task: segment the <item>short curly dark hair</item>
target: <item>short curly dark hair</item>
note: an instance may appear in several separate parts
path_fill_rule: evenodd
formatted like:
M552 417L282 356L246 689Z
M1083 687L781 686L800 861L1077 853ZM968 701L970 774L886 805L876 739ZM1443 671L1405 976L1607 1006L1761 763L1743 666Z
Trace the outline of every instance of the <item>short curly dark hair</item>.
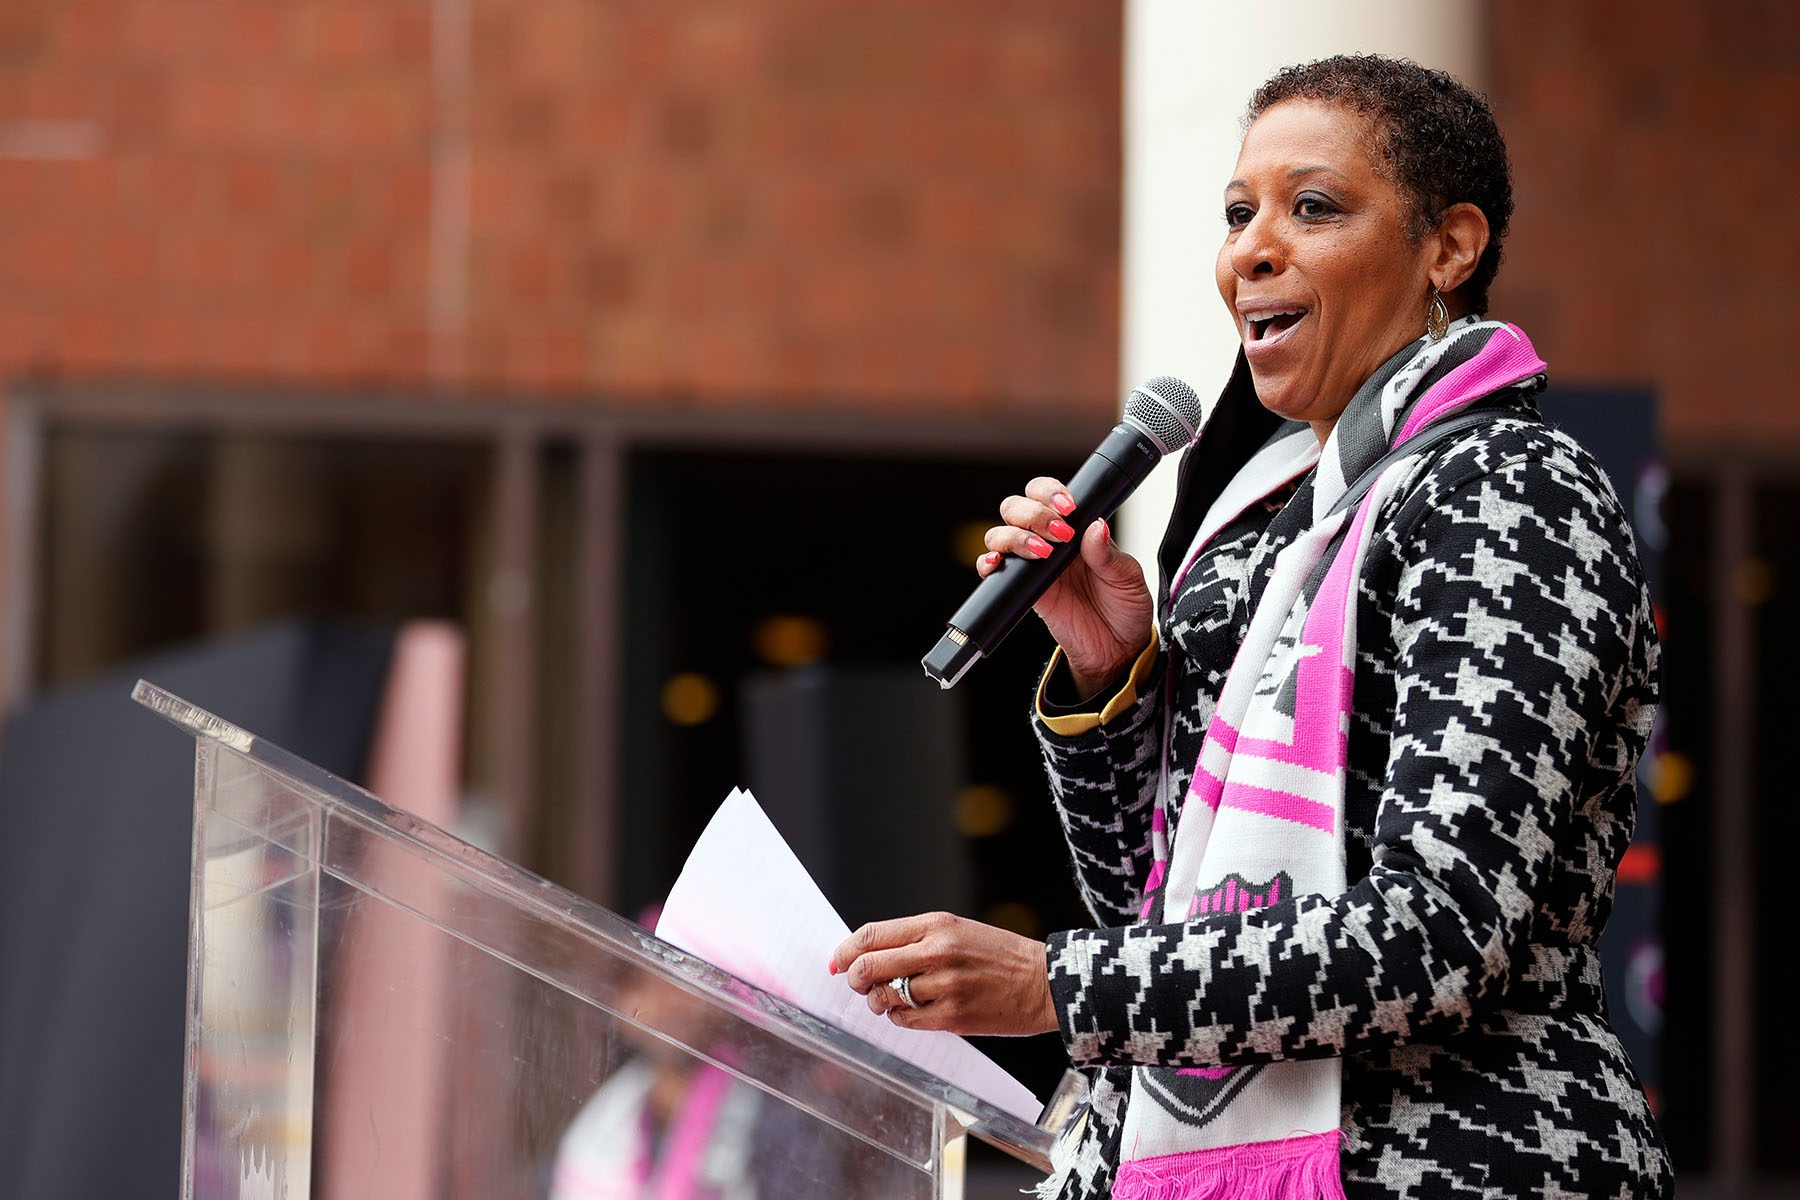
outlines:
M1335 56L1285 68L1266 81L1251 97L1245 127L1270 108L1292 99L1338 104L1372 119L1376 161L1391 177L1411 212L1413 237L1419 237L1435 226L1450 206L1467 201L1481 210L1489 223L1489 243L1463 288L1470 311L1486 312L1489 289L1501 262L1501 247L1513 209L1511 171L1505 143L1485 98L1452 76L1405 59L1363 54Z

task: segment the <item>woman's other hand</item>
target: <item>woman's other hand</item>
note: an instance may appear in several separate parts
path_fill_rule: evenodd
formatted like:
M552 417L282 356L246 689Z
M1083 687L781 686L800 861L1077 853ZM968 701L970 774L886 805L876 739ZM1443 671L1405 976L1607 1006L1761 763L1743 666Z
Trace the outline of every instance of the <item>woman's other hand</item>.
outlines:
M1090 696L1127 668L1150 642L1154 605L1140 564L1114 544L1107 522L1095 520L1082 533L1078 556L1037 602L1034 608L1062 649L1081 696ZM984 539L989 551L978 559L977 571L983 579L997 569L1006 554L1037 560L1050 556L1053 542L1071 542L1078 534L1064 518L1076 507L1063 482L1041 476L1027 484L1024 495L1009 496L999 507L1004 524L989 529Z
M866 997L870 1010L908 1028L948 1031L966 1035L1026 1035L1056 1031L1058 1023L1048 982L1046 945L1003 929L940 912L866 924L857 930L832 954L831 971L845 975L851 989ZM908 1008L890 982L902 976L910 977L909 989L917 1008Z

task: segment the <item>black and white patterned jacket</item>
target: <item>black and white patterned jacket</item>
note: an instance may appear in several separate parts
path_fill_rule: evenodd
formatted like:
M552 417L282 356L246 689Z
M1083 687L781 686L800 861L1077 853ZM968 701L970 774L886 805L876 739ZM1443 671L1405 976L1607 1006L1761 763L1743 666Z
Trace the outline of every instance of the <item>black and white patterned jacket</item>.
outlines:
M1338 897L1296 896L1256 911L1207 915L1174 926L1138 922L1167 737L1168 797L1182 797L1220 688L1274 558L1310 505L1310 477L1243 516L1213 542L1158 617L1161 647L1128 704L1100 725L1055 706L1059 667L1045 680L1036 727L1083 896L1100 927L1052 935L1049 970L1064 1039L1075 1065L1097 1068L1092 1107L1063 1197L1108 1195L1132 1065L1212 1067L1342 1055L1345 1188L1350 1197L1665 1196L1673 1186L1666 1152L1632 1068L1608 1023L1596 944L1611 909L1615 871L1635 825L1635 769L1656 711L1658 647L1644 580L1618 499L1590 456L1522 399L1493 423L1452 437L1380 513L1363 575L1346 805L1348 891ZM1165 574L1206 506L1205 463L1190 461L1164 556ZM1247 416L1238 440L1261 438L1266 428Z

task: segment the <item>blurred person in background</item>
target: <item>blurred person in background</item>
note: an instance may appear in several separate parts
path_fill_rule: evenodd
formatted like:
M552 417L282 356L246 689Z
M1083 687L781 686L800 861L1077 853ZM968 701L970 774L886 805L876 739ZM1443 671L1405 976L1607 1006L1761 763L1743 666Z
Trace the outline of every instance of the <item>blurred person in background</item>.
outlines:
M1080 537L1080 556L1036 606L1059 645L1038 690L1035 723L1081 890L1100 927L1053 934L1047 944L942 913L863 926L835 952L832 968L899 1025L976 1034L1061 1033L1073 1063L1096 1070L1088 1109L1040 1192L1057 1197L1667 1195L1671 1167L1637 1078L1607 1020L1597 946L1635 819L1634 771L1656 712L1658 649L1644 579L1618 498L1590 455L1538 415L1546 368L1518 327L1483 319L1513 204L1507 151L1485 100L1448 75L1382 56L1341 56L1280 71L1255 93L1224 216L1216 282L1243 341L1237 369L1182 467L1174 515L1159 556L1168 590L1153 596L1140 565L1115 547L1104 521L1076 531L1063 519L1076 508L1060 481L1041 477L1004 502L979 570Z
M685 1045L707 1045L706 1014L685 993L648 972L633 972L619 984L622 1007L632 1018L617 1026L628 1057L579 1111L561 1138L552 1173L549 1200L652 1200L679 1197L685 1200L753 1200L759 1193L753 1168L755 1137L761 1101L759 1092L651 1030L680 1027ZM637 916L645 929L655 929L661 906L652 906Z
M619 983L620 1020L616 1026L623 1060L577 1112L559 1139L547 1189L549 1200L752 1200L828 1194L846 1197L885 1196L901 1187L910 1167L819 1122L792 1105L771 1098L686 1047L701 1047L719 1063L735 1064L739 1052L714 1012L690 994L647 971L632 970ZM646 929L655 929L661 907L652 905L637 918Z
M633 1053L581 1109L561 1139L552 1174L549 1200L634 1200L676 1196L689 1200L752 1200L760 1194L752 1168L760 1095L722 1070L629 1022L621 1022L620 1031ZM655 1024L658 1010L686 1000L678 990L646 974L625 989L626 1004Z

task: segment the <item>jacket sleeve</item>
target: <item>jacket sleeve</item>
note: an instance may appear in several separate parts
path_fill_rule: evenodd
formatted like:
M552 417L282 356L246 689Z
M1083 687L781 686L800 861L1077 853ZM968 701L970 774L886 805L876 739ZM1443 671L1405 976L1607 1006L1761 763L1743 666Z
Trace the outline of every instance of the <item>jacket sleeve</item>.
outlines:
M1100 926L1120 925L1137 918L1152 856L1151 825L1161 764L1163 655L1154 636L1123 684L1099 711L1054 713L1046 697L1060 666L1060 649L1052 659L1039 686L1034 721L1053 801L1071 853L1078 887L1088 909Z
M1559 850L1567 854L1578 809L1596 793L1628 787L1654 712L1655 641L1636 553L1611 491L1572 459L1535 456L1514 456L1435 495L1398 546L1399 585L1391 606L1396 708L1368 875L1339 897L1299 896L1254 912L1203 916L1188 922L1052 934L1049 974L1065 1040L1076 1065L1230 1066L1289 1058L1311 1058L1457 1033L1485 1008L1501 1006ZM1616 863L1592 870L1605 887ZM1622 725L1628 735L1598 738Z

